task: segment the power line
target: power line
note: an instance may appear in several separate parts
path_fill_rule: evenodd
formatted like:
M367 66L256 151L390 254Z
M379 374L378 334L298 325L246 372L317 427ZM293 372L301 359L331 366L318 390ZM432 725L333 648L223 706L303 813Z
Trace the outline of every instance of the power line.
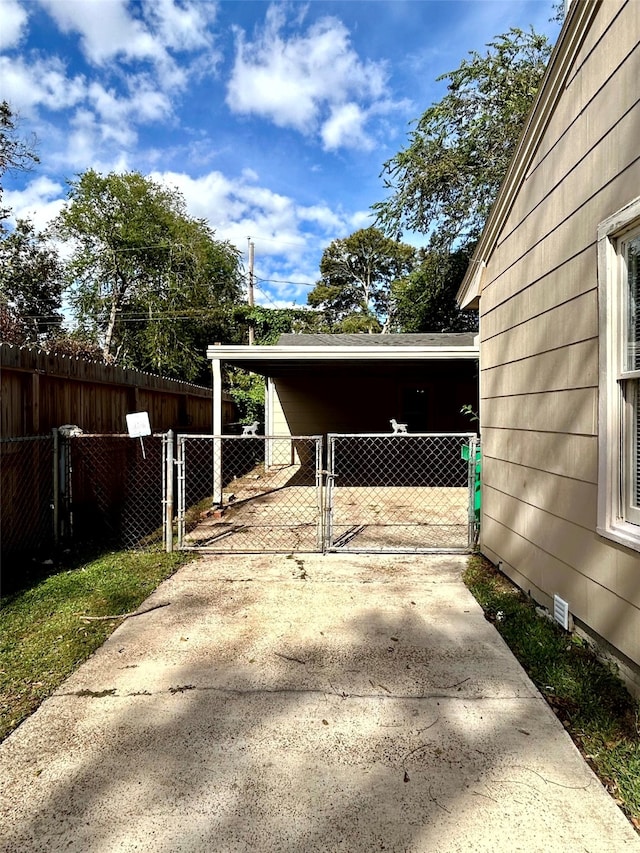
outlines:
M263 278L259 278L258 280L264 283L285 284L295 285L302 286L315 287L315 283L299 281L281 280L277 279Z

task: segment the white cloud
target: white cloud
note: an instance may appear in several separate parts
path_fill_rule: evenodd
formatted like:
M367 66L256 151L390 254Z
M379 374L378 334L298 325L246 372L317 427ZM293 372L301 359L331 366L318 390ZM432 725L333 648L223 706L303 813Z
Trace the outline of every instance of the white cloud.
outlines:
M88 92L88 100L92 107L105 125L113 126L113 124L123 122L138 123L155 122L167 117L171 112L171 104L166 94L153 88L150 82L144 76L128 80L131 95L123 97L112 89L106 89L102 84L95 82L90 85Z
M342 22L332 17L325 17L313 24L304 32L285 37L286 20L282 5L271 5L268 10L264 29L251 43L241 29L236 32L236 56L227 92L227 104L234 113L266 117L279 127L289 127L306 134L320 132L326 148L368 144L364 128L368 107L380 101L385 104L385 111L393 108L386 92L386 70L384 64L361 60L351 45L348 31Z
M212 48L212 37L209 27L215 18L217 6L208 0L196 3L192 0L146 0L140 5L121 0L39 0L64 34L79 33L82 51L89 63L102 68L115 60L123 64L150 62L163 87L169 89L184 89L192 71L202 67L196 64L192 70L182 59L178 65L170 51L208 51L206 67L211 70L221 58Z
M0 28L0 50L14 47L19 44L25 31L28 18L26 10L15 0L0 0L0 17L2 21L2 25Z
M100 65L112 58L118 56L128 59L151 59L160 60L164 59L162 46L152 37L141 21L131 16L128 11L126 0L84 0L80 2L73 0L40 0L63 33L75 32L80 34L85 55L91 62Z
M47 161L52 167L76 174L90 167L100 172L127 171L134 167L131 162L136 156L135 148L138 138L135 127L129 122L100 121L92 109L80 108L73 114L68 123L65 139L58 142L57 150L47 155Z
M370 227L374 224L374 218L371 211L360 211L353 214L349 217L349 232L364 229Z
M216 171L194 178L181 172L158 172L151 175L154 179L180 191L185 198L190 215L206 218L219 239L229 240L245 255L247 251L247 238L251 237L256 246L256 278L269 280L262 287L273 294L276 302L285 305L305 303L306 294L317 278L321 253L331 240L348 234L355 228L370 225L370 215L366 213L348 215L323 204L308 206L298 205L294 199L257 184L258 175L251 170L245 170L240 178L233 180ZM263 304L274 304L267 299Z
M29 113L39 106L54 110L66 109L80 102L86 94L86 82L82 76L68 77L63 62L55 57L48 59L35 58L30 61L2 56L0 60L0 77L2 81L2 97L9 101L22 114Z
M64 189L62 185L46 177L39 177L29 183L27 187L19 191L5 190L3 201L12 211L12 220L21 219L31 219L38 230L43 230L60 211L64 203Z
M217 4L208 0L201 0L197 3L191 2L176 3L172 0L145 0L144 4L145 14L149 22L155 24L155 29L165 46L178 50L192 50L210 46L211 40L208 30L209 25L215 21L217 10Z
M98 80L89 83L83 75L69 77L64 63L57 57L46 58L32 57L30 61L2 56L0 60L1 96L9 101L21 117L31 117L37 138L47 141L47 160L72 165L75 171L91 164L111 146L130 148L138 141L137 128L142 124L158 123L172 116L173 106L168 94L157 87L151 76L143 74L131 75L119 81L119 88ZM51 131L44 113L39 114L40 107L52 112L70 111L65 120L69 131L64 137Z
M315 205L306 207L302 206L298 208L298 215L302 221L316 224L320 226L325 233L337 236L341 236L345 228L345 218L325 205Z
M343 147L357 147L367 150L373 149L373 142L367 135L364 129L367 117L365 112L355 103L349 103L332 107L330 116L324 124L321 133L325 149L334 150Z

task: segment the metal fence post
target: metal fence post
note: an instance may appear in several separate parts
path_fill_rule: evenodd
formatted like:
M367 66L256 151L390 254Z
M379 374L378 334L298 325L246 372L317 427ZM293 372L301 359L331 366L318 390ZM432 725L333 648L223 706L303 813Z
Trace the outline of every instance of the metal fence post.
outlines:
M173 552L173 516L174 494L173 486L174 482L174 433L170 429L165 436L166 446L165 489L165 548L167 553Z
M58 546L60 539L60 470L59 447L59 435L57 427L52 429L53 439L53 526L54 544Z
M324 530L323 543L323 554L332 549L333 541L333 491L335 483L335 435L328 435L327 458L326 481L325 501L323 509Z
M468 462L468 515L469 525L468 542L470 548L474 545L475 531L475 509L474 505L475 491L476 453L476 436L469 437L468 450L469 455Z

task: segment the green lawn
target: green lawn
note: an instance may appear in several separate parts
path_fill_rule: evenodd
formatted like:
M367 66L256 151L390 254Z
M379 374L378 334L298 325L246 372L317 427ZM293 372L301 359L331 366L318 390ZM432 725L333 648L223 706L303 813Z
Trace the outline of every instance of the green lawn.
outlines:
M632 698L611 667L598 659L588 644L577 636L568 634L553 622L536 612L535 604L487 561L479 556L472 556L465 577L465 582L531 678L561 720L586 759L636 828L640 830L640 704Z
M100 646L121 620L83 622L81 615L102 616L132 612L164 580L191 557L183 553L167 554L158 550L113 552L52 569L48 575L30 580L24 588L4 596L0 610L0 740L6 737L83 661ZM474 556L465 575L466 583L574 739L592 767L636 827L640 829L640 742L639 707L610 668L598 660L585 642L560 630L555 624L537 614L534 604L483 558Z
M160 583L188 559L184 553L167 554L158 550L111 552L92 559L76 561L65 568L53 567L47 576L29 579L23 588L3 596L0 612L0 740L4 739L26 717L83 661L99 646L122 620L83 622L79 616L84 614L95 616L120 614L133 611Z

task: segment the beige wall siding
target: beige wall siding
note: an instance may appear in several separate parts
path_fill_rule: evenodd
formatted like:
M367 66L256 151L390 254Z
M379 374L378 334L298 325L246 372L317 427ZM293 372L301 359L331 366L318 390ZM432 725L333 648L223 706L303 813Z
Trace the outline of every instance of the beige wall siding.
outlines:
M498 365L505 365L515 361L591 339L597 336L598 327L597 306L597 293L595 288L585 294L565 303L558 305L555 309L536 316L489 339L482 341L481 364L482 371ZM521 275L525 275L525 270L521 270Z
M633 66L624 62L629 54L638 49L636 36L640 11L636 0L621 3L616 0L605 0L611 7L604 13L597 14L583 43L578 61L572 69L565 88L566 96L559 103L549 124L548 130L538 150L534 166L542 160L572 126L583 119L585 106L595 105L597 113L611 109L620 116L625 110L616 109L612 100L606 96L611 92L607 85L612 81L618 82L633 81L632 77L617 76L632 73ZM623 99L632 95L635 90L635 84L628 90L618 92L618 99ZM580 102L581 109L575 110L575 102Z
M526 503L552 513L588 530L594 530L596 525L596 503L597 485L581 479L576 479L500 459L494 459L484 478L484 488L508 495L516 495ZM491 501L487 492L487 498Z
M459 411L465 403L477 411L478 397L478 366L475 360L448 361L442 360L413 365L401 363L379 366L368 364L358 366L344 365L338 368L316 368L308 373L274 377L273 425L275 434L301 435L335 433L391 433L390 418L408 422L409 431L476 432L476 424ZM411 414L407 414L405 392L421 388L423 407L422 422L412 421Z
M292 435L285 415L280 395L286 393L285 389L280 388L277 383L274 383L272 402L272 421L270 433L274 435Z
M567 477L591 483L597 483L597 439L591 436L491 428L483 424L482 435L484 464L483 469L485 477L490 477L492 461L497 459L542 470L560 477ZM482 417L484 422L484 401Z
M568 388L595 387L598 381L597 363L598 343L595 338L586 340L542 352L514 361L510 361L508 370L504 369L504 362L483 370L483 390L485 398L516 395L526 388L531 395L544 391L560 390Z
M566 262L556 269L544 274L537 280L532 282L522 290L522 282L516 278L509 287L504 276L500 287L495 287L487 300L482 329L482 337L485 341L498 334L502 333L552 309L562 302L567 302L593 289L592 269L596 259L595 244L591 244L587 249L571 260L571 277L566 274ZM501 299L498 304L492 305L491 294ZM511 291L518 294L518 299L510 298Z
M515 265L526 258L527 264L534 267L539 277L556 269L570 258L596 243L588 228L594 219L601 221L601 212L616 209L634 198L640 173L640 153L636 143L640 130L640 113L635 110L572 173L523 220L495 250L495 261L502 275L506 275ZM483 293L498 302L491 292L499 281L488 278ZM594 187L592 181L594 175L598 175L599 186ZM510 294L501 291L499 295L502 301Z
M597 416L598 400L596 388L580 388L561 391L545 392L536 394L524 393L485 400L483 418L486 427L518 430L541 433L547 432L572 433L586 435L597 435Z
M562 562L547 550L540 549L492 517L488 516L483 522L491 542L501 542L499 551L488 545L482 548L486 555L521 587L535 598L549 606L555 593L569 602L572 613L593 631L600 635L630 659L637 662L637 650L640 643L640 621L638 617L639 603L630 599L637 586L637 564L619 569L616 563L617 555L615 547L610 547L605 567L609 574L598 582Z
M522 586L547 604L555 593L568 600L572 614L640 665L640 555L596 535L598 455L598 290L596 244L598 224L640 193L640 3L608 0L598 11L516 198L487 265L481 299L481 406L483 449L483 487L482 550Z

